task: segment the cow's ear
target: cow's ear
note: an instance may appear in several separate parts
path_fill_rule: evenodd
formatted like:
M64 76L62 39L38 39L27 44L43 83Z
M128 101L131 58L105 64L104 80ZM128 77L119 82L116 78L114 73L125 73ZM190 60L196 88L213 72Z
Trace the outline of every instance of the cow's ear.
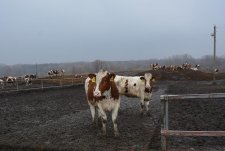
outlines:
M96 75L94 74L89 74L88 76L92 81L94 84L96 81Z
M112 73L108 76L110 77L110 81L113 82L116 75L113 73Z
M143 82L145 79L142 75L140 78Z
M155 76L154 78L153 76L151 79L152 82L155 82L156 80Z
M92 73L87 75L89 76L88 77L91 79L94 77L96 77L96 75Z

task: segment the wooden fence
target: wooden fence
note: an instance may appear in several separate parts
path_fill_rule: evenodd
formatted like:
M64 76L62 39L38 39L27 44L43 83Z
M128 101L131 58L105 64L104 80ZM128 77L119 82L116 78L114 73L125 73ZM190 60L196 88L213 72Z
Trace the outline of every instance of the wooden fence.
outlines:
M207 94L194 94L176 95L160 95L162 115L161 134L161 147L162 151L167 151L167 137L170 136L182 136L180 137L189 136L197 137L202 136L211 136L218 137L225 136L225 131L183 131L173 130L169 130L169 118L168 120L169 111L168 113L169 108L168 101L176 101L188 99L209 99L211 98L216 99L221 98L225 98L225 93L211 93Z

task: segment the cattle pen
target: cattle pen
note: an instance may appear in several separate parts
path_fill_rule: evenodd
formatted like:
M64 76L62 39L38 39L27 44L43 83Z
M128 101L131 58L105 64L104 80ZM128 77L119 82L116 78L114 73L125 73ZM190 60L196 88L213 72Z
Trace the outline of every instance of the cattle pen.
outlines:
M167 141L167 137L171 136L188 137L186 136L197 137L203 137L207 136L214 137L224 137L225 135L225 131L189 131L171 130L169 128L169 108L168 101L175 101L191 99L197 100L198 99L218 99L225 98L225 93L209 93L207 94L193 94L175 95L162 95L160 96L161 104L161 114L162 112L161 121L161 145L162 151L166 151L168 150Z

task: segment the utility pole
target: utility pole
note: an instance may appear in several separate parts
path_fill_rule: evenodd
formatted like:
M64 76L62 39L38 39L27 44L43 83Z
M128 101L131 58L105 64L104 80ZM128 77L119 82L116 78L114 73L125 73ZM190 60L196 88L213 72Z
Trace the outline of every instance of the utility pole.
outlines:
M214 24L214 31L211 35L214 39L214 51L213 55L214 53L213 60L213 80L215 83L215 76L216 72L215 74L216 70L215 72L216 66L216 27Z

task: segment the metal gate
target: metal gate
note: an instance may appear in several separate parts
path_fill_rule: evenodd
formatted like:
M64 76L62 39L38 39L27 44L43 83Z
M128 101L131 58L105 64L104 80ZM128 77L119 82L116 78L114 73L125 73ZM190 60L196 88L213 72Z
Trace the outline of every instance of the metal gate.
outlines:
M169 108L168 103L169 99L171 101L177 100L194 99L209 99L211 98L216 99L221 98L225 98L225 93L211 93L207 94L194 94L176 95L162 95L160 96L161 104L162 121L161 128L161 145L162 151L167 151L167 140L166 140L168 136L180 136L182 137L187 136L191 136L195 137L200 136L212 136L216 137L225 136L225 131L185 131L171 130L169 129L168 108Z

